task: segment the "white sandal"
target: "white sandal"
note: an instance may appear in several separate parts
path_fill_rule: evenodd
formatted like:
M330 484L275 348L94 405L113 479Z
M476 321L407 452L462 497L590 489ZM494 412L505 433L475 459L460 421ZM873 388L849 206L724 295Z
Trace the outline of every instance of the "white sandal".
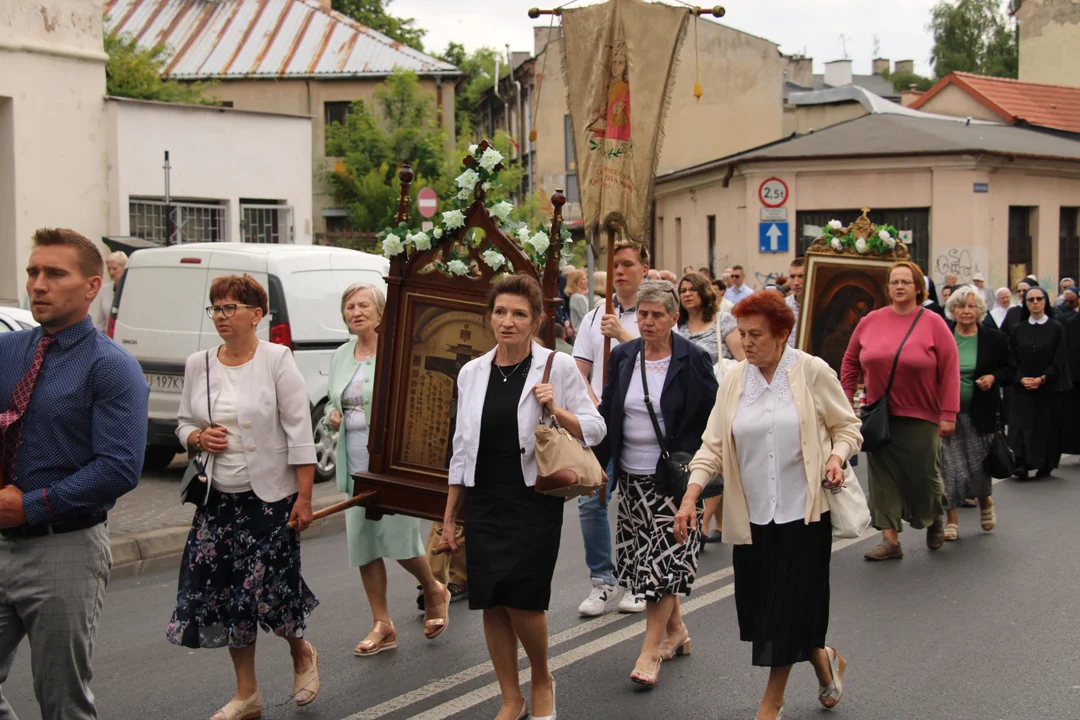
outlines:
M834 648L825 647L825 651L829 659L832 681L826 686L821 686L819 692L819 700L824 708L831 710L837 706L843 694L843 674L846 668L847 662Z

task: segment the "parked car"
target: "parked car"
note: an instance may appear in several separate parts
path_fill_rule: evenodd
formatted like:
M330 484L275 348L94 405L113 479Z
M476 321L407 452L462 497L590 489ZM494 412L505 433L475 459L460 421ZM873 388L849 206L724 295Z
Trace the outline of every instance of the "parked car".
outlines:
M210 283L219 276L246 273L260 282L268 291L270 312L256 330L261 340L289 346L307 383L318 452L317 480L334 478L336 439L320 421L324 414L330 361L333 351L350 337L340 314L340 297L345 288L356 282L367 282L383 288L390 263L383 257L348 249L317 246L232 243L201 243L144 249L132 255L115 297L107 333L139 360L150 388L146 468L163 470L183 448L174 434L186 359L195 352L216 347L221 342L214 325L205 313Z
M20 308L6 307L0 307L0 332L18 331L24 329L29 329L38 326L38 323L34 320L31 312Z

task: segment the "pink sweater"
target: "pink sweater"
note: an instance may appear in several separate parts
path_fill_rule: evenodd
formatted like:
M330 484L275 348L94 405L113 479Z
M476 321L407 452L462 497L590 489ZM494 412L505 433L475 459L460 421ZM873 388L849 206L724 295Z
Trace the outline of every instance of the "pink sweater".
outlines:
M926 310L904 346L890 393L890 414L921 419L937 424L941 421L954 421L960 408L960 386L958 350L953 334L944 320L934 312ZM899 315L890 306L872 312L862 319L852 335L843 360L841 382L847 397L852 399L861 375L866 388L867 402L874 402L884 394L896 351L915 318L915 314Z

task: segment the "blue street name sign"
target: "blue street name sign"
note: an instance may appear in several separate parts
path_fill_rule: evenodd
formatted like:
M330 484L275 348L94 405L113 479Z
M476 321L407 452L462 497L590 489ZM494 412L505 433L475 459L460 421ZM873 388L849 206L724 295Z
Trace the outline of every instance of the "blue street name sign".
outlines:
M759 227L759 251L765 253L787 253L789 249L789 222L760 222Z

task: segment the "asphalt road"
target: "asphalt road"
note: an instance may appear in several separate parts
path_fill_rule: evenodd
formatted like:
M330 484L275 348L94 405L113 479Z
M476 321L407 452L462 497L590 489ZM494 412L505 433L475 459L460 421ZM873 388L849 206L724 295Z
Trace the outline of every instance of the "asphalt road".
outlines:
M837 543L832 564L832 612L830 640L849 659L845 696L834 716L862 720L912 718L989 719L1080 718L1080 612L1080 536L1075 510L1080 506L1080 464L1071 456L1054 478L1020 484L1010 480L994 487L1000 526L990 534L979 530L977 509L961 509L961 540L933 554L926 550L922 532L904 532L905 559L881 564L865 563L861 554L876 542L875 536ZM489 719L497 713L497 690L484 645L480 615L461 603L452 605L450 628L436 641L425 641L411 581L397 566L391 568L391 601L401 647L372 658L354 658L352 649L371 624L358 573L347 566L343 534L304 544L304 575L322 603L313 616L308 637L321 653L322 692L315 704L302 710L290 704L291 674L285 642L261 634L258 662L266 718L320 720ZM749 647L738 640L730 571L730 547L710 546L701 558L697 587L685 607L694 655L662 665L659 687L648 691L627 681L640 645L644 616L609 615L586 622L574 610L589 588L575 506L568 505L549 621L560 718L695 718L752 719L768 673L751 666ZM163 637L175 595L175 572L123 579L111 584L97 641L94 684L101 718L209 718L235 691L227 651L190 651L172 646ZM788 689L786 720L823 718L811 668L797 666ZM37 720L25 643L3 690L23 720Z

